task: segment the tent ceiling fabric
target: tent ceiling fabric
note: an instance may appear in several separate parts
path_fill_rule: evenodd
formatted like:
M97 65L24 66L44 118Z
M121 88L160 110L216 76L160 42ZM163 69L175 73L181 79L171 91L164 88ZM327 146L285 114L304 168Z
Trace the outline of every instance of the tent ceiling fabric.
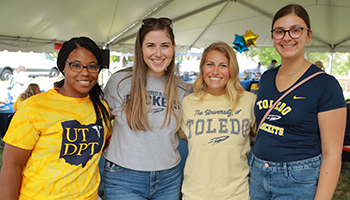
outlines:
M17 51L54 52L54 43L64 41L76 36L89 36L101 46L107 46L112 50L123 52L133 52L135 37L143 18L150 17L168 17L172 19L175 36L177 52L187 52L190 47L203 48L216 41L223 41L232 46L235 34L244 35L246 30L250 29L259 36L256 41L257 47L273 47L270 33L272 17L278 9L290 3L296 3L304 6L309 13L313 32L312 38L305 51L312 52L316 51L321 52L329 51L350 52L350 26L345 25L350 16L350 1L340 0L228 0L105 0L101 1L91 0L62 0L58 1L36 0L12 0L1 2L0 17L0 50Z

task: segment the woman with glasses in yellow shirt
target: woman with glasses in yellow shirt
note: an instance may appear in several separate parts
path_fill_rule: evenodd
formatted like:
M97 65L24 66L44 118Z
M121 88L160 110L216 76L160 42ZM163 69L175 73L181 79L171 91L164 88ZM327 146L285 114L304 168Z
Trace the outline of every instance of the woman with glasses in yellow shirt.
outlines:
M89 37L78 37L65 42L58 54L57 65L64 77L55 87L46 92L35 95L25 101L25 105L18 110L14 116L4 138L5 144L3 156L3 164L0 176L0 200L21 199L69 199L94 200L98 199L98 189L100 181L100 174L98 170L98 164L106 140L110 135L111 129L109 113L107 103L102 99L103 93L97 81L101 67L102 57L100 49Z

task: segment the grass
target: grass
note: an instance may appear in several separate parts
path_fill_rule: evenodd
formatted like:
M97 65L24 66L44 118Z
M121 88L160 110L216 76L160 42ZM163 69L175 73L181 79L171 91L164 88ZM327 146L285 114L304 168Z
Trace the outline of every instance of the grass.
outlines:
M341 173L339 178L336 190L332 199L335 200L349 200L350 198L350 162L343 162L342 167Z
M332 199L333 200L349 200L350 198L350 162L345 162L342 164L342 168L339 180L337 186L336 190ZM0 169L2 165L2 159L3 149L0 149ZM101 198L104 199L104 198L105 197Z

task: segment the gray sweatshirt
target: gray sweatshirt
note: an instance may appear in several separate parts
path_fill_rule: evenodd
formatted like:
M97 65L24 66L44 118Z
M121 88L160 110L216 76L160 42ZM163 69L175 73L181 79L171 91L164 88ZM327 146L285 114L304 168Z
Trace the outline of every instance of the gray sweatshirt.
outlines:
M151 98L152 107L148 114L148 119L152 130L144 131L132 131L128 126L123 109L123 105L130 94L131 84L131 77L121 82L117 88L119 82L125 77L131 74L131 72L117 72L111 76L104 90L105 96L104 96L108 103L112 114L114 118L113 130L111 140L109 145L103 153L106 159L123 167L130 169L142 171L158 171L172 168L179 164L181 158L177 149L179 142L176 132L176 121L172 115L170 126L166 124L162 127L166 113L166 106L164 94L164 89L165 77L157 77L147 76L147 90ZM184 90L178 88L178 93L179 101L176 105L176 109L181 109L182 101L183 97L188 93Z

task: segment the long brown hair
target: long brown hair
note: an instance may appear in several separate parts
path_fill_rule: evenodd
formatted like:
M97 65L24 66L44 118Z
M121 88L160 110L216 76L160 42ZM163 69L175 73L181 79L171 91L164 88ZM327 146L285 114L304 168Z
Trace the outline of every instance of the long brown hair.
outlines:
M32 84L29 84L26 90L19 96L20 100L22 100L22 101L32 96L36 95L36 91L39 87L39 85L35 83L30 83Z
M158 22L151 26L142 25L138 32L135 43L134 66L132 67L132 75L121 80L132 77L132 81L130 94L130 98L123 108L126 116L127 122L130 128L135 131L144 130L142 131L152 130L148 120L148 112L151 106L147 103L150 96L146 89L147 81L147 75L148 67L143 58L142 44L146 35L151 31L160 30L164 30L171 41L174 47L175 43L173 31L170 25L164 25ZM178 89L182 89L185 90L186 86L176 75L175 58L175 50L172 59L169 65L166 69L165 74L166 78L164 88L164 92L166 99L166 115L162 127L166 124L167 118L169 126L171 119L171 114L175 118L178 129L180 125L181 111L175 103L179 102ZM174 107L178 108L176 111ZM131 69L126 69L130 71Z
M238 78L239 69L237 61L236 56L233 50L230 46L223 42L215 42L205 49L202 55L200 66L200 71L198 77L193 85L194 94L203 100L207 94L208 87L203 77L205 61L208 53L214 50L218 51L224 54L228 59L229 79L225 87L226 94L229 101L233 102L233 106L232 111L239 101L241 96L244 91L243 87L239 84L239 76Z

